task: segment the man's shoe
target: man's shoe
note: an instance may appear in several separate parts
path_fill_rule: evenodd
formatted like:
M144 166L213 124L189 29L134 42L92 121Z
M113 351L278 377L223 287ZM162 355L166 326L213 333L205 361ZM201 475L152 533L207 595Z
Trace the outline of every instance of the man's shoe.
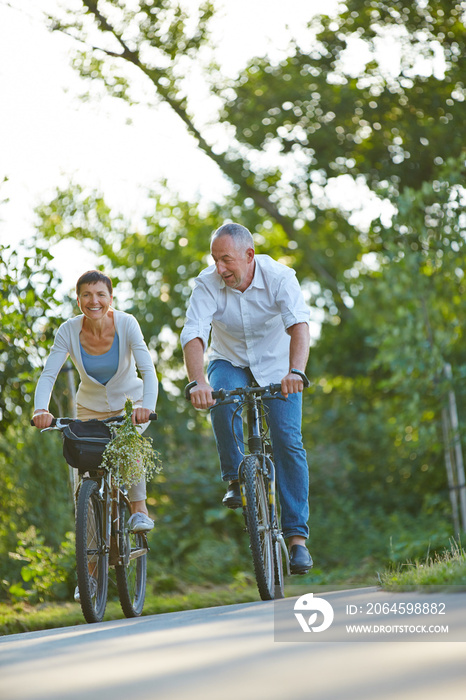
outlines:
M304 545L293 545L290 550L290 574L305 574L312 568L313 564L312 558L307 549Z
M90 581L91 595L93 597L96 595L97 591L97 582L95 578L94 577L90 577ZM80 597L79 588L77 585L74 592L74 599L76 602L80 602Z
M135 512L137 513L132 514L128 521L128 526L131 532L136 533L143 532L147 532L153 529L154 525L154 521L145 514L140 512Z
M225 506L229 508L234 509L242 507L242 502L239 483L238 481L235 481L230 484L222 502Z

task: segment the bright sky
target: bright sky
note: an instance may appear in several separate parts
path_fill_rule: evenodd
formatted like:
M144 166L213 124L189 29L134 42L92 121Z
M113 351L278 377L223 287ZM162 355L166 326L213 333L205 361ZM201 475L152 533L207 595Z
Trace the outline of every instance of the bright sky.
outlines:
M9 182L0 189L0 200L9 198L9 203L0 207L0 242L15 244L31 235L34 206L48 198L57 186L65 186L72 179L82 185L101 188L109 203L128 214L138 216L144 207L144 188L163 178L184 197L221 197L228 187L215 166L197 149L178 118L165 106L155 109L131 107L109 97L98 103L83 103L78 96L83 90L83 83L69 65L70 38L47 32L41 22L36 0L0 0L0 179L7 175ZM330 7L334 0L289 0L284 7L282 0L218 0L217 4L224 11L216 26L222 49L220 58L226 71L232 74L254 53L271 53L286 47L289 36L286 23L294 35L301 35L311 11ZM58 261L63 278L73 280L92 259L68 248L58 254ZM69 5L74 0L41 0L40 7L51 8L56 4Z

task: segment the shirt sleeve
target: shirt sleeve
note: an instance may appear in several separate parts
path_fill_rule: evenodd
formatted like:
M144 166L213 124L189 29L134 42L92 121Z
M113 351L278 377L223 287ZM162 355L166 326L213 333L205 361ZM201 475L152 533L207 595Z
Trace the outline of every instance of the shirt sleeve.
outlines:
M207 350L212 320L216 307L215 298L205 282L201 279L197 277L188 307L185 324L181 333L180 340L183 349L189 341L199 337L202 340L205 352Z
M55 382L60 371L69 354L69 342L66 338L66 333L64 329L65 323L57 331L54 342L43 371L36 386L34 404L35 410L40 409L48 410L52 392Z
M305 301L299 284L294 271L290 269L288 274L280 281L277 291L276 300L280 310L285 328L285 330L298 323L305 323L309 324L310 316L310 309Z
M145 341L139 324L134 317L130 317L128 332L128 339L131 351L133 355L139 372L143 381L143 408L147 408L152 411L155 410L158 393L158 383L153 361Z

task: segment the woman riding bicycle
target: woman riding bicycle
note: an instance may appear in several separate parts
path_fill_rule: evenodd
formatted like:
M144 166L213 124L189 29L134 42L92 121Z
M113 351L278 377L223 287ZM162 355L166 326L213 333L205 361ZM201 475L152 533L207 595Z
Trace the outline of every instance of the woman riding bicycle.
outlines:
M81 420L96 419L100 420L123 414L125 401L128 397L132 399L134 408L132 416L133 424L139 425L142 432L147 427L150 415L155 409L158 392L158 385L153 362L138 323L132 315L112 309L113 289L111 278L99 271L94 270L84 273L78 280L76 286L77 302L82 314L63 323L58 329L53 346L37 385L35 395L34 425L41 430L51 425L53 417L48 410L51 394L57 377L66 359L70 356L80 376L80 383L77 394L77 418ZM132 515L128 524L133 532L148 532L155 524L149 516L146 504L146 483L144 479L128 489Z

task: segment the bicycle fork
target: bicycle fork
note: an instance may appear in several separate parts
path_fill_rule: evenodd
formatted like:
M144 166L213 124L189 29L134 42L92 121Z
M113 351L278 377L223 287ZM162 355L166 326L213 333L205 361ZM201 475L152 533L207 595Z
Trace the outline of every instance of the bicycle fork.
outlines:
M273 525L272 534L274 543L279 543L282 551L282 555L286 565L286 572L289 577L290 575L290 570L289 553L282 533L278 524L278 516L276 510L276 491L275 468L273 461L266 455L265 459L267 463L267 468L264 466L268 488L268 495L271 519L272 527Z
M267 495L270 512L270 521L272 525L272 536L274 544L279 542L282 552L282 556L285 563L287 576L291 575L288 549L281 531L278 524L278 519L276 511L275 472L275 468L273 463L267 455L259 454L253 455L256 459L256 468L261 470L265 478L267 486ZM248 531L246 512L247 498L243 474L243 463L241 463L239 471L239 481L243 510L243 515L245 519L246 531Z

